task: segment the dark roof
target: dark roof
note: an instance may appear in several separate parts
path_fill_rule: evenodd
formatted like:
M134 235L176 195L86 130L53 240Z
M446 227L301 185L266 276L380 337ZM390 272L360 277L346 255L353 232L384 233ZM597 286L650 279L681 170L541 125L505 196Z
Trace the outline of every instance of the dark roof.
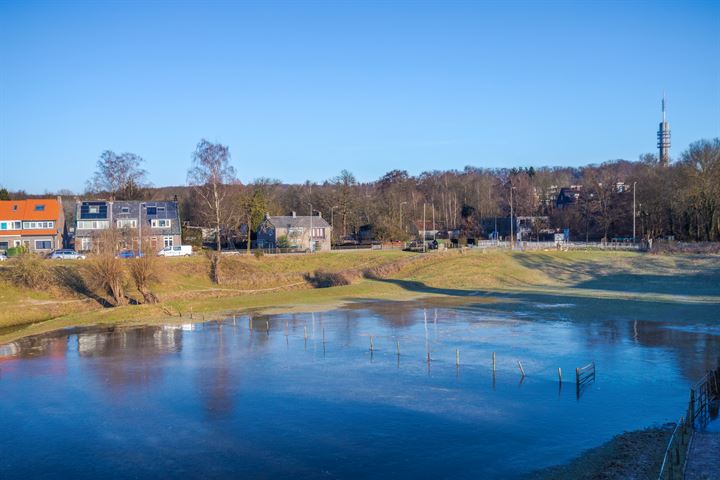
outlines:
M320 228L331 227L326 220L319 216L270 216L267 220L276 227L280 227L295 228L299 227L304 228L310 228L312 219L312 228Z

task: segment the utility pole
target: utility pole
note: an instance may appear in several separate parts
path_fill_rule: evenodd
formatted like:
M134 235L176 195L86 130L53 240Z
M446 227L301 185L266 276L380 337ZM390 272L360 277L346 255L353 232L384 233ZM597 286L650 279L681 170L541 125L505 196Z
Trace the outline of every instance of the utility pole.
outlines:
M423 252L426 252L426 203L423 203L423 232L422 236L423 248Z
M513 191L515 187L514 188L511 184L510 199L510 206L511 210L510 215L510 228L511 232L510 238L511 246L511 250L514 250L514 238L513 205Z
M633 243L637 242L636 241L636 183L638 182L633 182Z

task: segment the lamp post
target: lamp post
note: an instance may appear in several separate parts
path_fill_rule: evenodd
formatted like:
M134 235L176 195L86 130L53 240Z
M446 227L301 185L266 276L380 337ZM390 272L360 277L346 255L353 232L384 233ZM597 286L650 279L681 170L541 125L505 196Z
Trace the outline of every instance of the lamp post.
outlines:
M633 243L637 242L636 241L636 183L638 182L633 182Z

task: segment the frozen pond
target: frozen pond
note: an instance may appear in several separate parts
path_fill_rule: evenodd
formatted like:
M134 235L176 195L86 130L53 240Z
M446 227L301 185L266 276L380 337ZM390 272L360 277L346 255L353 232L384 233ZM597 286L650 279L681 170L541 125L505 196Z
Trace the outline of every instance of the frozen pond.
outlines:
M651 307L618 310L611 320L570 302L554 303L538 299L520 306L422 302L370 303L324 313L230 318L205 324L63 331L26 339L0 347L0 478L320 478L515 478L542 467L562 463L624 431L677 420L688 404L688 386L718 359L720 332L711 319L715 306L705 306L691 323L670 312L658 319ZM597 379L577 395L573 370L595 360ZM557 382L557 367L563 368L564 384ZM497 355L497 372L492 374L492 352ZM521 360L526 374L523 380L516 361ZM456 348L460 354L460 365L456 367Z

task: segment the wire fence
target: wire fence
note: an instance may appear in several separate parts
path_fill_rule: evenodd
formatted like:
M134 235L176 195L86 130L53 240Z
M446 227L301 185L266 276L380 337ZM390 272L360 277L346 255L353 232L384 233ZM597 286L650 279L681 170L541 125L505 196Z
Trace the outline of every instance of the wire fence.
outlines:
M684 478L685 470L689 457L689 448L694 430L703 430L711 419L718 416L718 403L720 399L720 360L716 369L710 370L697 382L690 388L690 397L687 411L685 416L680 418L676 424L667 446L659 474L658 480L680 480Z

